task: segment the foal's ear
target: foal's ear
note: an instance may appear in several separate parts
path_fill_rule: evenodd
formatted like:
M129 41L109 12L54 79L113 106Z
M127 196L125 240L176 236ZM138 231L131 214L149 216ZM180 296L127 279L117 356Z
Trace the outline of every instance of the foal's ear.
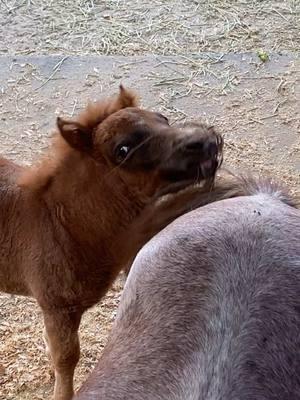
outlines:
M117 102L120 109L128 107L137 107L139 102L136 93L126 88L121 84L120 83L119 89L119 93Z
M61 118L57 116L57 126L61 135L68 144L73 148L77 150L86 152L92 149L93 142L92 139L92 134L91 130L85 127L81 124L75 121L68 121Z

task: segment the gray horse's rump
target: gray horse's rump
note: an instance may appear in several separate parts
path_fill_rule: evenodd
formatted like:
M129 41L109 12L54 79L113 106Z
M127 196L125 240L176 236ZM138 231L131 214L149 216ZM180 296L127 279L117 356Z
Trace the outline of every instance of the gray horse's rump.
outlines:
M78 399L185 400L300 400L300 212L270 195L259 194L253 196L231 199L205 206L178 219L145 246L136 259L125 287L117 317L108 343L98 365L85 385Z

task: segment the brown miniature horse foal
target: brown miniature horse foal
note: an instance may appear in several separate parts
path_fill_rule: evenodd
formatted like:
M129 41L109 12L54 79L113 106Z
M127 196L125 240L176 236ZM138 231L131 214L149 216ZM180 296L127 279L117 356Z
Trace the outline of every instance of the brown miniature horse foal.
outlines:
M222 139L210 128L200 125L190 125L185 128L170 127L166 118L159 114L138 108L135 95L121 87L118 97L90 105L75 121L57 120L58 130L52 151L38 165L28 168L22 167L4 159L0 159L0 251L0 290L14 294L34 296L43 311L47 343L55 370L54 400L70 400L73 394L73 375L80 353L78 330L83 312L101 299L120 271L137 251L130 242L136 220L143 214L143 210L162 192L167 193L196 181L212 180L220 163L222 148ZM143 234L144 240L150 239ZM159 213L155 216L159 222Z

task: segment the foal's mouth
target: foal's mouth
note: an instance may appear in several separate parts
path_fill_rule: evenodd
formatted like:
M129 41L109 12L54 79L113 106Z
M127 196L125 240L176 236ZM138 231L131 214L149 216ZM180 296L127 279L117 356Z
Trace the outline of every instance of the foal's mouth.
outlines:
M157 196L160 196L181 190L189 186L202 183L203 186L212 187L213 185L216 173L221 166L223 161L223 140L221 136L217 136L215 141L216 147L215 153L204 159L195 158L186 164L185 168L176 168L176 165L172 168L167 168L162 170L162 175L168 183L158 191Z
M217 171L221 165L222 161L220 160L214 160L210 159L199 163L197 171L193 176L183 176L186 174L182 173L182 179L178 179L178 172L174 171L174 174L177 174L177 179L169 182L170 183L162 188L157 192L156 197L159 197L164 195L173 193L184 189L190 186L202 183L203 186L212 187L214 182L215 176Z

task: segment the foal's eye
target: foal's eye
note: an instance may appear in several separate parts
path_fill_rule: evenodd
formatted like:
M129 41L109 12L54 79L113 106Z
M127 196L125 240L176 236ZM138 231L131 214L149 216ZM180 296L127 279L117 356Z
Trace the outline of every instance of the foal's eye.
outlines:
M127 156L129 154L130 148L131 147L124 145L120 145L122 146L118 146L116 150L116 158L118 162L122 162Z

